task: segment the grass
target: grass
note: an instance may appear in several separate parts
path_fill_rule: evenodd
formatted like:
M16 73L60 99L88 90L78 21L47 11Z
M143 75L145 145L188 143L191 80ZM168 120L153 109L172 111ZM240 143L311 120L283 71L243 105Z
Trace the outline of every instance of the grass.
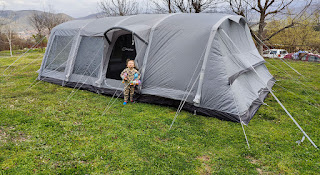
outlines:
M6 76L2 76L0 82L1 93L0 118L0 174L176 174L318 174L320 170L320 159L319 150L315 149L307 139L299 145L295 142L301 139L303 135L270 94L265 103L269 106L262 106L245 129L250 143L250 149L247 148L241 125L237 123L222 121L214 118L197 115L182 111L171 131L169 127L175 114L176 108L137 103L122 106L122 99L117 100L105 116L101 115L111 98L85 91L78 91L68 102L64 103L73 89L44 82L40 83L26 91L36 78L43 54L40 50L34 52L23 57L5 72ZM266 65L278 81L273 90L278 97L316 144L320 146L320 122L319 118L320 86L320 63L314 63L289 61L289 64L305 76L299 76L279 60L270 59ZM0 74L4 71L17 57L0 57Z
M12 54L15 56L19 56L27 52L28 53L33 53L44 52L44 47L43 49L39 48L31 49L30 50L27 48L23 49L25 50L12 50ZM4 50L6 51L0 51L0 59L6 57L10 57L10 51L8 50Z

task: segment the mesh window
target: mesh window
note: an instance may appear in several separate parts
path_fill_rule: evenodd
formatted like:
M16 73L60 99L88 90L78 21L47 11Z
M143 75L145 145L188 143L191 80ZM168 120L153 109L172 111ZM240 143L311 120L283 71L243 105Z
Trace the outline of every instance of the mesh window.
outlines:
M73 74L86 75L86 76L97 77L99 73L99 68L103 57L104 41L102 37L82 37L75 62L73 72Z
M64 72L66 67L67 61L71 48L72 44L73 36L55 36L53 43L50 49L46 63L46 69L55 70L60 72Z

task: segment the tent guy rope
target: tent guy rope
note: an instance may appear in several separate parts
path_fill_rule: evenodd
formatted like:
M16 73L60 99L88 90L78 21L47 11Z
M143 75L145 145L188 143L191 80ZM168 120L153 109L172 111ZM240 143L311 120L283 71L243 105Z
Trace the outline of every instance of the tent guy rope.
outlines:
M68 101L76 92L75 91L74 93L75 89L82 80L83 76L84 77L92 63L93 63L100 50L102 50L103 46L104 45L102 45L95 54L92 60L91 60L90 64L87 65L85 70L82 74L80 80L78 81L77 82L72 91L69 95L66 101L64 102L67 103ZM92 74L89 75L91 76L93 74L102 63L101 62L93 72L92 70ZM75 72L79 72L77 71L81 68L79 67L77 68ZM83 85L85 83L84 81ZM78 91L78 90L79 89L75 90Z
M172 128L173 124L180 112L183 107L184 103L183 101L185 101L187 99L188 95L187 94L189 86L191 85L192 79L193 79L196 72L200 64L201 60L203 60L203 57L205 53L206 49L204 49L201 55L199 60L198 61L197 65L193 73L187 86L185 90L185 92L181 100L176 112L175 116L171 125L170 126L169 131ZM199 77L199 74L195 81L193 82L196 82ZM192 90L192 89L193 88L189 89ZM186 95L187 95L187 97L185 97Z
M283 109L287 114L293 121L296 125L301 131L304 135L304 136L308 138L308 139L317 150L318 148L317 146L305 132L297 122L292 116L289 112L284 106L281 102L276 96L273 92L271 88L265 83L260 75L255 69L252 65L250 66L252 71L254 71L257 76L258 76L260 81L264 84L272 95ZM221 31L227 36L228 40L232 42L232 43L235 47L240 53L240 50L231 39L224 31L224 30ZM250 65L249 63L248 65Z
M4 77L4 78L8 76L10 74L11 74L14 69L6 75L4 75L4 74L6 70L7 70L15 63L19 60L32 49L42 42L44 40L45 36L43 37L35 44L29 49L25 52L19 57L11 64L4 70L2 74L5 76Z

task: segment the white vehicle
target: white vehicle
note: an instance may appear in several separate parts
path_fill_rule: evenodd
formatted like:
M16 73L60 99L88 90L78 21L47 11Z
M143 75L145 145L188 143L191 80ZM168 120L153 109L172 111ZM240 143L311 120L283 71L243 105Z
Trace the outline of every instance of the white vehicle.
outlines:
M269 49L271 50L267 50L263 52L263 57L270 58L284 58L285 55L289 53L285 50L283 49Z

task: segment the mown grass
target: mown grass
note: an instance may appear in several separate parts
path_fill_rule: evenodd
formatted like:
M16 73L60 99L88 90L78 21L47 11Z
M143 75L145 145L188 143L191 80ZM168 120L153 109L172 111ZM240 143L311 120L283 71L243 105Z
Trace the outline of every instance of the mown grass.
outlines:
M241 125L237 123L222 121L214 118L197 115L182 111L171 130L169 128L175 113L175 108L138 103L122 106L122 99L118 99L106 114L101 116L111 98L85 91L78 91L66 104L65 101L74 89L43 82L31 88L27 89L36 79L43 52L39 51L24 56L1 76L0 135L0 174L151 174L303 174L318 174L320 170L320 159L319 150L315 149L307 139L300 146L296 143L303 135L270 94L265 103L269 106L262 106L245 129L250 143L250 149L247 148ZM320 145L320 122L319 118L320 86L320 63L297 62L289 61L292 66L305 76L299 76L293 71L280 61L270 59L266 65L278 81L273 88L274 92L299 123L318 146ZM0 57L0 74L4 71L17 57Z

